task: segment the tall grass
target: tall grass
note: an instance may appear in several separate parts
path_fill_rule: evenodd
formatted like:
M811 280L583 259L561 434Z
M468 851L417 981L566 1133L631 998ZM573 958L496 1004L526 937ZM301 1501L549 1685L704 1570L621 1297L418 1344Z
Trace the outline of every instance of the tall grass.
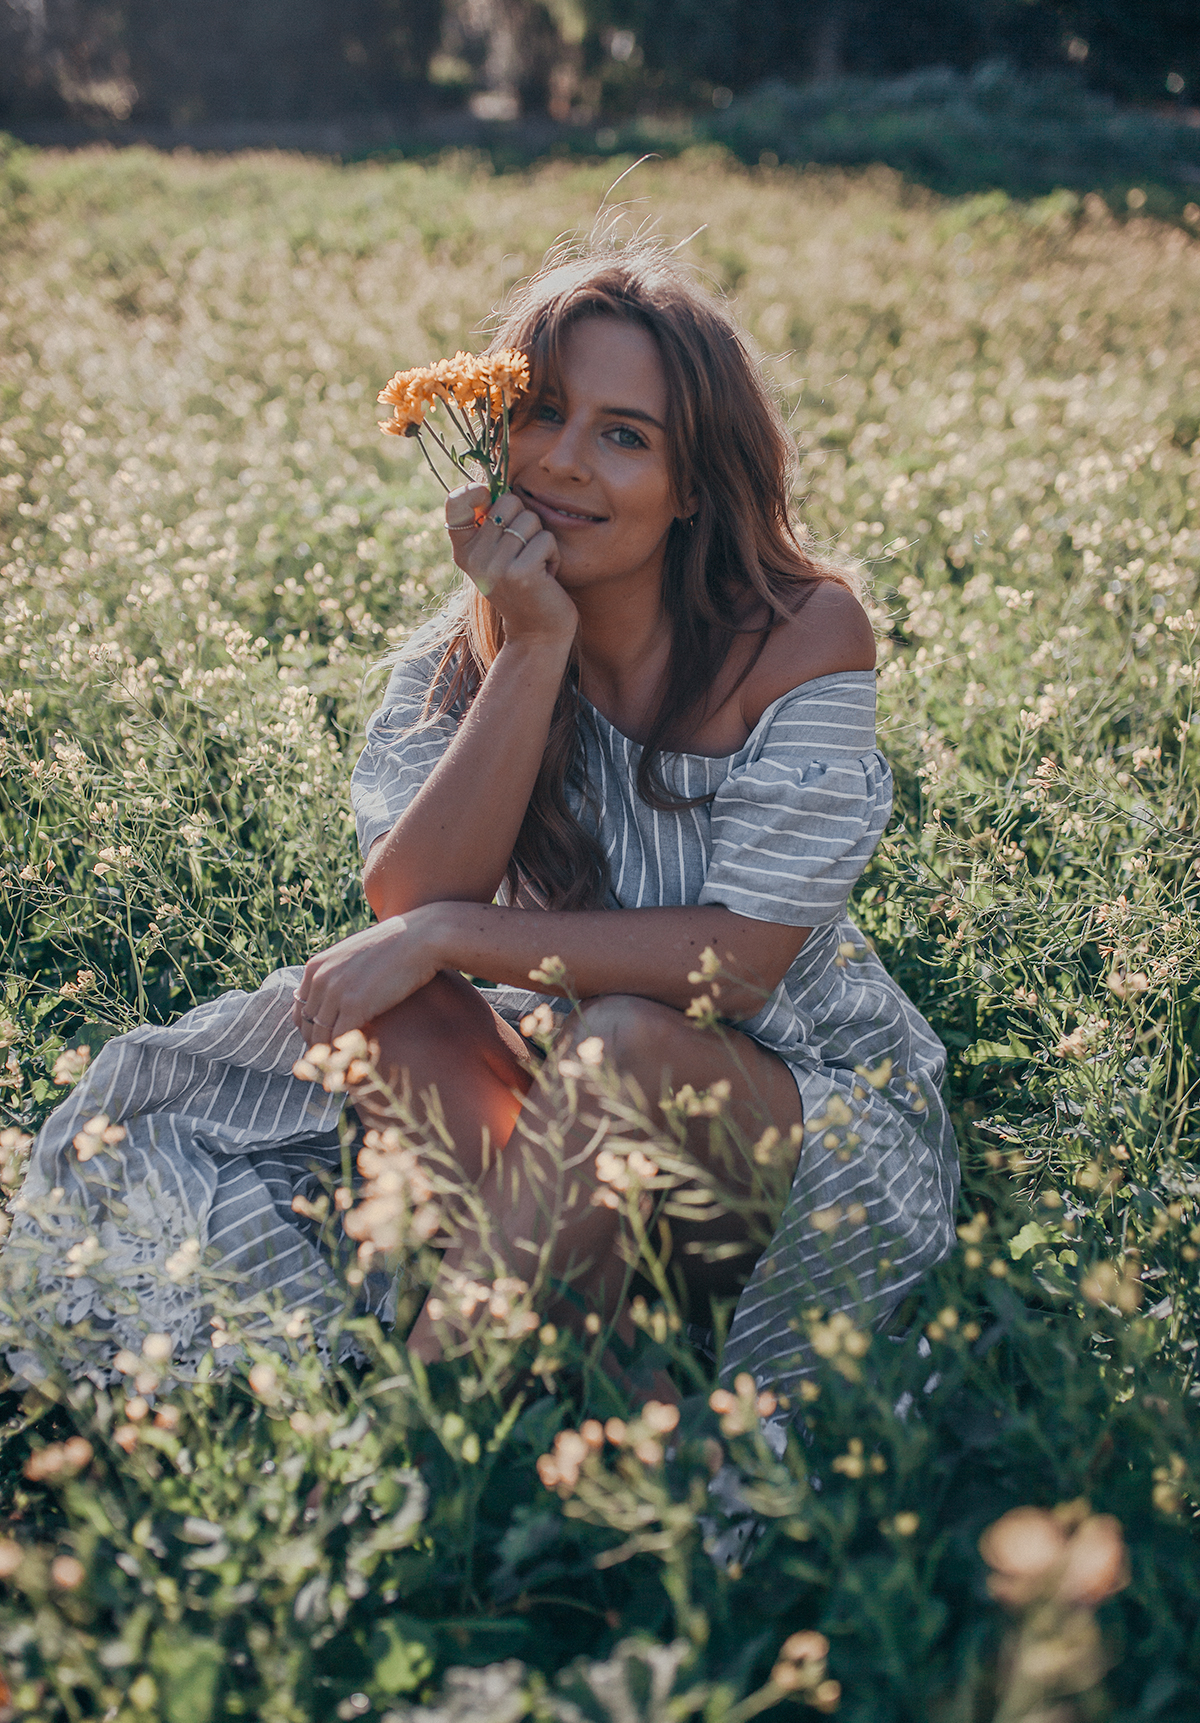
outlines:
M1080 1716L1183 1721L1199 1702L1196 1395L1198 930L1200 246L1182 231L1075 199L934 201L889 177L741 172L715 154L638 170L630 222L652 214L733 302L784 398L800 448L799 497L818 542L870 566L881 647L881 740L898 776L898 812L855 898L858 922L944 1039L966 1174L960 1249L904 1313L904 1334L870 1339L814 1310L803 1315L820 1361L783 1454L767 1441L751 1391L711 1404L712 1364L690 1348L651 1262L630 1371L670 1368L684 1400L675 1432L630 1409L603 1366L603 1346L482 1314L462 1357L422 1373L393 1333L348 1314L360 1361L325 1364L305 1331L247 1337L242 1367L180 1386L152 1349L107 1387L57 1371L8 1399L0 1455L10 1537L0 1544L0 1642L11 1715L42 1719L402 1717L422 1697L443 1717L743 1718L806 1700L855 1722L986 1719L1006 1704L1001 1612L986 1594L978 1534L1009 1507L1087 1501L1122 1521L1133 1580L1100 1614L1105 1653L1078 1677ZM396 369L477 341L489 310L561 232L589 226L606 178L590 167L497 178L469 161L352 169L265 155L218 162L133 153L32 157L0 206L3 777L0 786L4 1182L17 1187L24 1142L106 1036L261 977L364 922L346 784L382 656L434 609L451 581L436 495L408 445L375 431L374 389ZM830 1640L825 1684L780 1678L790 1634L812 1628ZM9 1267L5 1335L30 1337L32 1307ZM613 1417L617 1441L554 1441ZM423 1259L410 1239L410 1304Z

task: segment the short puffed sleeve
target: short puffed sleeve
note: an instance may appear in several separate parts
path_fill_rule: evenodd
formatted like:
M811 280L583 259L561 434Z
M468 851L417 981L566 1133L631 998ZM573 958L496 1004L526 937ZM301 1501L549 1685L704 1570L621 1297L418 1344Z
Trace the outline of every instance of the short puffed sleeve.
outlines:
M375 841L387 832L410 805L452 741L464 712L458 707L426 716L430 688L444 649L440 643L432 644L443 631L444 618L438 618L417 633L402 657L394 664L381 705L367 721L365 745L351 777L351 795L360 850L364 859ZM440 702L436 694L432 704L435 708Z
M711 804L711 857L698 902L721 905L750 919L814 928L843 918L849 894L885 830L892 806L892 779L888 765L875 746L875 672L857 671L819 677L792 690L770 707L744 749L734 759Z

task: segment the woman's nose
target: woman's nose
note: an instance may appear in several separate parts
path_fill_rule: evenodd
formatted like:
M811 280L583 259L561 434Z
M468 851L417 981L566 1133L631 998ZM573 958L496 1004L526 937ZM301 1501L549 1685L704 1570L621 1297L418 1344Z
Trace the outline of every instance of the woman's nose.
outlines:
M586 428L567 421L543 451L540 464L547 473L562 478L571 478L583 481L590 479L591 471L587 457Z

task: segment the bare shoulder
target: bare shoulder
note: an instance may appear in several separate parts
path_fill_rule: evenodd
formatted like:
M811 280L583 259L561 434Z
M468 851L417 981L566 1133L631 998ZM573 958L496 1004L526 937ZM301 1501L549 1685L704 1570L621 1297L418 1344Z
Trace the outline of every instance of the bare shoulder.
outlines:
M861 604L846 587L833 580L822 580L796 616L776 626L740 690L743 718L752 729L768 706L795 687L822 676L844 672L873 670L876 662L876 644L871 624Z

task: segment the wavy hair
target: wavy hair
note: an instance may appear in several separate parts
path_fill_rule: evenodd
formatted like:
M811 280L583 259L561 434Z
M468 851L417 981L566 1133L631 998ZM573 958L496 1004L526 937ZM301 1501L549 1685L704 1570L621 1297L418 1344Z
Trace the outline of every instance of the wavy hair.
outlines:
M666 429L667 459L674 497L700 499L691 520L672 522L665 550L663 599L672 634L661 698L650 724L637 771L636 791L648 805L665 812L695 804L671 794L660 761L670 742L680 748L702 719L733 644L745 632L757 637L739 687L779 622L794 616L822 580L853 586L853 576L816 560L792 523L789 505L795 453L791 438L734 325L717 302L688 278L664 247L642 242L553 261L515 291L503 310L489 350L518 347L529 357L532 383L521 414L533 413L559 375L563 336L580 319L600 316L620 318L646 328L658 345L671 409ZM602 846L572 809L569 791L586 807L577 657L573 654L556 701L544 754L506 874L511 900L523 884L549 909L582 909L602 906L610 880ZM448 620L442 657L431 680L427 714L470 703L503 645L503 624L496 609L468 582L463 603Z

